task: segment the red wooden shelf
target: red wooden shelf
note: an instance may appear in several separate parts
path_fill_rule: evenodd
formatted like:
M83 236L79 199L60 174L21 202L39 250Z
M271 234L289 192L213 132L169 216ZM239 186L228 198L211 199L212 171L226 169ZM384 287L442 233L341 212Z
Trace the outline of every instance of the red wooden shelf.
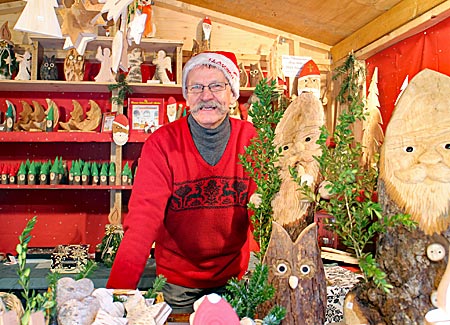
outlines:
M86 132L34 132L18 131L16 132L0 132L0 142L39 142L70 142L74 143L79 142L112 142L112 133ZM130 135L129 142L134 143L132 142L140 143L145 141L149 134L141 132L131 132Z
M49 190L47 189L56 190L75 190L79 189L84 190L131 190L133 186L127 186L117 185L113 186L105 185L28 185L6 184L0 184L0 189L4 189L35 190Z

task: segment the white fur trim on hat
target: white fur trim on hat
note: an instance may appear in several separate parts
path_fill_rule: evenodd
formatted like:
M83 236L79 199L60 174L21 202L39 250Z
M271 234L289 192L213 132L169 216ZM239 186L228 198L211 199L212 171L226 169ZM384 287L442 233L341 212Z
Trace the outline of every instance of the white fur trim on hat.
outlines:
M215 67L223 72L230 85L233 94L236 100L239 98L240 77L239 73L239 69L237 65L236 59L233 53L229 52L203 52L198 54L189 60L185 65L183 69L182 78L183 90L183 95L186 100L187 96L187 91L186 87L187 77L190 71L195 67L204 65L209 66Z

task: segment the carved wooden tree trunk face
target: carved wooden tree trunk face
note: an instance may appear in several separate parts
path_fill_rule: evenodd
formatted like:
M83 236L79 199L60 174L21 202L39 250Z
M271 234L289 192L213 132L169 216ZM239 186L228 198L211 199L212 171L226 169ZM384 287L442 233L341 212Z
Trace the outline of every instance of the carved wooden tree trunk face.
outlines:
M424 70L413 78L400 98L386 131L385 141L382 150L380 160L380 177L386 184L386 191L394 202L407 213L411 215L413 220L417 221L421 230L430 235L434 232L442 232L450 226L449 209L450 177L450 99L448 95L450 91L450 77L431 70Z
M316 224L312 224L306 227L294 243L288 233L278 224L274 221L273 225L271 238L263 261L269 268L269 282L275 287L276 291L275 296L272 302L268 303L262 308L266 314L273 305L279 305L285 307L287 311L286 316L282 323L283 325L317 324L323 324L325 320L326 300L327 297L325 275L319 249L317 242L317 229Z
M297 238L298 232L293 236L293 232L288 229L293 224L295 228L299 228L296 221L305 219L311 203L304 199L304 195L299 189L299 185L292 177L289 168L294 168L297 172L299 177L308 182L308 184L312 189L316 186L319 175L319 165L313 156L321 156L321 151L320 146L316 143L320 135L320 128L324 123L324 111L320 100L311 93L302 93L289 105L284 114L275 131L274 145L282 149L282 155L278 162L280 169L281 185L279 191L273 200L272 204L274 212L274 220L281 224L290 233L292 238Z

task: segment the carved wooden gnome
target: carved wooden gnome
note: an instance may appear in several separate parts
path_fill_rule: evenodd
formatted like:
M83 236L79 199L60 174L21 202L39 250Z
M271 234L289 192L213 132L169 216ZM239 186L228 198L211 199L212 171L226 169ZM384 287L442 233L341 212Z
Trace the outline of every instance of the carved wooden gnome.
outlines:
M400 226L390 228L378 239L376 257L381 269L387 275L386 279L392 286L388 295L371 282L356 286L346 300L345 305L344 314L347 323L394 324L423 324L425 315L431 310L439 307L448 316L449 308L445 306L448 295L447 287L449 282L447 267L449 259L450 225L449 204L450 182L450 99L448 95L450 91L450 77L432 70L426 69L417 74L411 81L398 101L386 129L385 138L380 155L380 175L378 183L379 201L385 215L409 214L418 226L415 230ZM448 322L436 322L436 324L448 324Z
M17 184L20 185L25 185L26 183L27 177L27 173L26 164L22 162L21 161L18 172L17 173Z
M117 145L122 146L128 142L129 134L129 122L127 117L123 114L118 114L114 119L112 125L112 134L113 140Z
M54 161L50 170L50 176L49 174L50 183L51 185L55 185L59 184L59 176L58 178L59 170L59 166L58 168L59 161L57 156Z
M108 177L108 184L111 185L116 185L116 166L114 162L112 162L109 164Z
M121 174L121 182L123 186L130 185L131 185L132 181L132 172L129 166L128 162L125 163L127 164L125 164Z
M15 118L15 109L13 105L13 104L8 101L7 102L7 106L8 104L6 115L6 131L9 132L13 131L14 130Z
M49 109L49 111L46 117L45 130L47 132L52 132L54 128L54 108L52 105Z
M16 165L11 167L10 169L9 176L9 184L16 184L17 182L17 174L18 172L19 166L17 163Z
M51 163L48 161L43 163L40 169L39 180L39 184L42 185L48 185L49 183L49 176Z
M77 160L76 159L72 165L73 171L73 185L81 185L81 168L80 163L81 165L81 161Z
M8 184L8 177L10 166L11 165L5 164L4 163L1 169L1 184L6 185L4 184Z
M98 185L100 180L99 173L98 165L94 160L91 165L91 184L94 185Z
M320 89L321 85L320 76L320 71L316 64L313 60L308 60L302 67L298 75L297 86L298 96L303 92L310 92L314 94L320 100Z
M107 184L108 186L108 168L109 164L107 163L103 163L101 167L100 174L100 185L106 186Z
M36 177L37 173L36 168L36 164L33 160L30 164L28 171L27 178L27 184L30 185L35 185L36 183Z
M90 172L90 164L89 162L85 162L83 166L83 169L81 173L81 184L84 185L89 185L91 175Z

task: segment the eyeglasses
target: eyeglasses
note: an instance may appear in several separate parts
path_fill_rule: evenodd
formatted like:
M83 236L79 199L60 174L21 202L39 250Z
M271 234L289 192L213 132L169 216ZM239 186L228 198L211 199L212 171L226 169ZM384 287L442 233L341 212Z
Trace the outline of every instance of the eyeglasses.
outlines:
M190 93L194 93L198 94L203 92L205 87L210 88L208 89L212 92L217 92L224 91L229 83L223 82L216 82L208 85L196 84L190 85L186 87L187 91Z

